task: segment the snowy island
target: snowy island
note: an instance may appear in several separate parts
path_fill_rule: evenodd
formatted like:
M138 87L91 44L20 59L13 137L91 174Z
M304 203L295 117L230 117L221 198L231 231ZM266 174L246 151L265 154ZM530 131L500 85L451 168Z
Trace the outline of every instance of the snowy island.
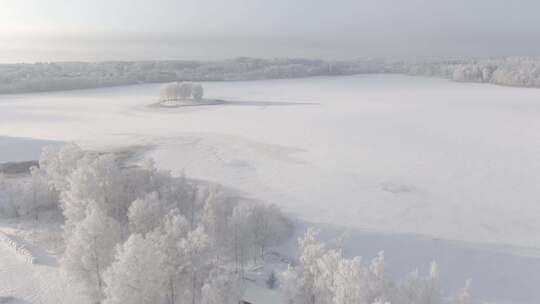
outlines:
M200 83L184 82L174 82L163 84L160 88L160 100L151 106L164 107L172 107L170 108L188 106L210 105L223 103L223 101L204 99L204 91L203 87Z

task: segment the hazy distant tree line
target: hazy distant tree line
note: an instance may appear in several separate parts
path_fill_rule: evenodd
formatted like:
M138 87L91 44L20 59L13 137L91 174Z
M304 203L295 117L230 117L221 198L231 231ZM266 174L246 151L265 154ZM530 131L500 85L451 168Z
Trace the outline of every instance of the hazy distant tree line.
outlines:
M395 65L395 72L413 75L432 76L445 78L460 82L471 82L490 83L499 85L523 87L540 87L540 58L532 57L509 57L505 58L479 59L465 60L465 59L428 60L416 62L404 62Z
M238 59L210 62L188 61L153 61L131 62L98 62L94 63L78 62L61 62L26 64L6 64L0 65L0 93L7 93L62 90L113 86L143 83L158 83L182 81L211 81L246 80L300 77L339 74L353 74L345 63L331 63L318 60L288 59L270 59L236 58Z
M328 75L344 75L375 72L380 71L378 62L371 60L353 62L328 62L320 60L298 59L271 59L238 58L234 59L210 62L194 61L151 61L129 62L60 62L25 64L0 64L0 93L7 93L63 90L123 85L127 84L196 81L254 80L261 79L289 78Z
M442 77L457 81L472 82L482 82L503 85L529 87L540 87L540 58L532 57L507 57L509 58L475 59L449 58L408 61L377 59L373 58L342 61L331 61L300 59L271 59L239 58L228 60L208 62L200 61L160 61L116 62L61 62L26 64L0 64L0 93L8 93L61 90L101 87L143 83L157 83L183 81L215 81L271 79L305 77L327 75L345 75L375 73L395 73Z

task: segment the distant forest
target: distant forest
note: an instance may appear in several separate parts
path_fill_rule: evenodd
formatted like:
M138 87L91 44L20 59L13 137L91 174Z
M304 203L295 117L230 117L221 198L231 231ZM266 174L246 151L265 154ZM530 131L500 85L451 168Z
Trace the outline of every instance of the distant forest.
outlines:
M30 92L66 90L148 83L158 83L176 81L228 81L295 78L317 76L346 75L378 73L390 73L440 77L463 82L478 82L521 87L540 87L540 58L530 57L514 57L479 59L453 58L440 58L417 60L393 60L372 58L342 61L331 61L304 59L262 59L242 57L223 61L130 61L86 62L67 62L0 64L0 94Z

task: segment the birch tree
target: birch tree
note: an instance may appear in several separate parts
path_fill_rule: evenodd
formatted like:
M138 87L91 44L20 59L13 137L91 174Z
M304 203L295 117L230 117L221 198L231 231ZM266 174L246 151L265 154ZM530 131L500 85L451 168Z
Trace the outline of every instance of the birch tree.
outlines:
M93 204L91 203L88 208L86 217L76 226L73 231L66 240L66 249L60 263L61 269L64 275L71 276L77 279L82 285L90 298L99 301L103 298L103 292L104 284L103 275L106 269L113 261L113 254L115 245L121 240L121 226L116 220L108 216Z

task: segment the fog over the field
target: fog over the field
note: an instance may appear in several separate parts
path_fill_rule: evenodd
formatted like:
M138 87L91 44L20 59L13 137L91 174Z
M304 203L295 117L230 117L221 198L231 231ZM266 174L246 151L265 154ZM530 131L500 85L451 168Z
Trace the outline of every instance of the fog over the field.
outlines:
M185 0L181 1L171 0L145 1L141 0L91 1L69 0L0 0L0 62L86 60L185 59L212 59L239 56L348 58L369 56L409 57L458 55L469 56L540 55L540 20L536 16L540 8L540 2L533 0L512 1L496 0L444 0L439 1L417 0L404 1L378 0L342 0L338 1L302 0L293 1L283 0L266 1L260 0Z

